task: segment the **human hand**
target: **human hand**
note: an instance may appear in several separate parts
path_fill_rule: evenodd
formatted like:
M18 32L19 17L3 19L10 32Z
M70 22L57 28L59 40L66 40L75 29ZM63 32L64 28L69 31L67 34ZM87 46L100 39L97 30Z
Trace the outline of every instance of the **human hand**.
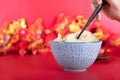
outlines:
M103 11L107 17L109 17L111 19L120 21L120 5L119 7L120 4L120 0L105 0L109 3L103 8ZM102 0L91 0L93 10L97 7L95 6L102 4ZM100 12L96 18L97 20L101 20L101 17Z

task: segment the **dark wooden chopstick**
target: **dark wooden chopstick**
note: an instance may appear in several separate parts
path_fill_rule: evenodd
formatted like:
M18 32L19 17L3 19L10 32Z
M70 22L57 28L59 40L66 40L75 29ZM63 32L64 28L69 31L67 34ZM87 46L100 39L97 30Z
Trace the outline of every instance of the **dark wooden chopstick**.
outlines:
M83 28L77 37L78 40L81 35L86 29L93 20L98 14L101 10L107 3L107 1L105 0L102 1L104 2L100 5L98 5L92 14Z

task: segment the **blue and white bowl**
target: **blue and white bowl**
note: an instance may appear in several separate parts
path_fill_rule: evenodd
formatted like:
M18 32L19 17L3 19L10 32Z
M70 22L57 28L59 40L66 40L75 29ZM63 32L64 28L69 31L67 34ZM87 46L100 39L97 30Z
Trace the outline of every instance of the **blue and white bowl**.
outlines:
M63 67L65 71L76 71L74 72L78 71L83 72L81 71L86 71L88 67L90 67L95 61L99 53L101 46L102 42L101 41L95 42L60 42L50 41L50 44L51 50L55 59L59 65Z

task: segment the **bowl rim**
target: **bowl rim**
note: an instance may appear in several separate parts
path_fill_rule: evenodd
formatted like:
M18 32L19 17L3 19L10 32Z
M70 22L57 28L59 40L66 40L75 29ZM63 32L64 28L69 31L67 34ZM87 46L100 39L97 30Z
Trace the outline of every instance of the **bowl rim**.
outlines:
M49 41L49 43L64 43L69 44L67 43L72 44L77 44L80 43L78 44L82 43L80 44L87 43L102 43L102 41L89 42L63 42L53 41Z

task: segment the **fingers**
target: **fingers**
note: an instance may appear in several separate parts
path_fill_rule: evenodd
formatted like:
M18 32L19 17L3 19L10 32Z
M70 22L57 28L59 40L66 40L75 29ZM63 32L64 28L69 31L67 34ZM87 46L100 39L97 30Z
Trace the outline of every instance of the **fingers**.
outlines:
M102 4L102 0L92 0L92 2L91 0L92 4L91 7L92 5L92 10L95 10L96 6ZM101 14L100 13L96 16L96 20L100 21L101 19Z
M102 4L102 0L92 0L92 2L91 0L92 4L94 4L96 6Z
M91 0L92 6L91 4L93 11L98 5L102 4L102 0Z
M98 5L102 4L102 0L96 0Z

